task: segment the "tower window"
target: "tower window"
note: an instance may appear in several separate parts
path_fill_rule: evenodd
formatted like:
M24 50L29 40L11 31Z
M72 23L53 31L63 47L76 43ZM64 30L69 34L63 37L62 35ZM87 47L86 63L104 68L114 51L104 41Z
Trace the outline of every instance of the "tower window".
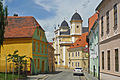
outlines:
M79 28L79 26L76 27Z

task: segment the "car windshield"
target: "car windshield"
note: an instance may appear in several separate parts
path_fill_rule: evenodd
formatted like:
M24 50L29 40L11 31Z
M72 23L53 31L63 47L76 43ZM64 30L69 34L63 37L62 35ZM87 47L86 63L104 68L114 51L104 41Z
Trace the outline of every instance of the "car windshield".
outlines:
M81 68L74 68L77 69L83 69Z

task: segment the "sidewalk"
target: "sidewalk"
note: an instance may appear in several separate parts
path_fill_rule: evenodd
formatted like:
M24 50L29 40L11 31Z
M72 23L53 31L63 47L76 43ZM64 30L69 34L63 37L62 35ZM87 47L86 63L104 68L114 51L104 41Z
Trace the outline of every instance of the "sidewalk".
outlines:
M100 80L120 80L120 77L107 74L101 73L100 74Z
M40 74L38 75L27 76L27 80L43 80L47 78L49 76Z
M88 74L88 72L85 72L84 74L86 78L86 80L99 80L97 78L92 76L93 75Z

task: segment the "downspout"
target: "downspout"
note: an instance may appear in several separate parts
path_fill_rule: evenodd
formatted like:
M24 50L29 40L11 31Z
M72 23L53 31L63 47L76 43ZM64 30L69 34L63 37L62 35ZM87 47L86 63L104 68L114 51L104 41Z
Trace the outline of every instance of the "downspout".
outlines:
M100 80L100 47L99 36L100 32L99 31L99 12L98 15L98 19L97 23L98 27L98 80Z

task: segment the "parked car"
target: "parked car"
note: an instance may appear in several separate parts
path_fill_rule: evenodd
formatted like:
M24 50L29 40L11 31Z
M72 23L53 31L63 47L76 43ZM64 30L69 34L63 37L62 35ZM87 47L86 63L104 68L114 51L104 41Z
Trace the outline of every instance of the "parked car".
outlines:
M83 69L81 68L75 68L73 71L73 75L83 75Z

